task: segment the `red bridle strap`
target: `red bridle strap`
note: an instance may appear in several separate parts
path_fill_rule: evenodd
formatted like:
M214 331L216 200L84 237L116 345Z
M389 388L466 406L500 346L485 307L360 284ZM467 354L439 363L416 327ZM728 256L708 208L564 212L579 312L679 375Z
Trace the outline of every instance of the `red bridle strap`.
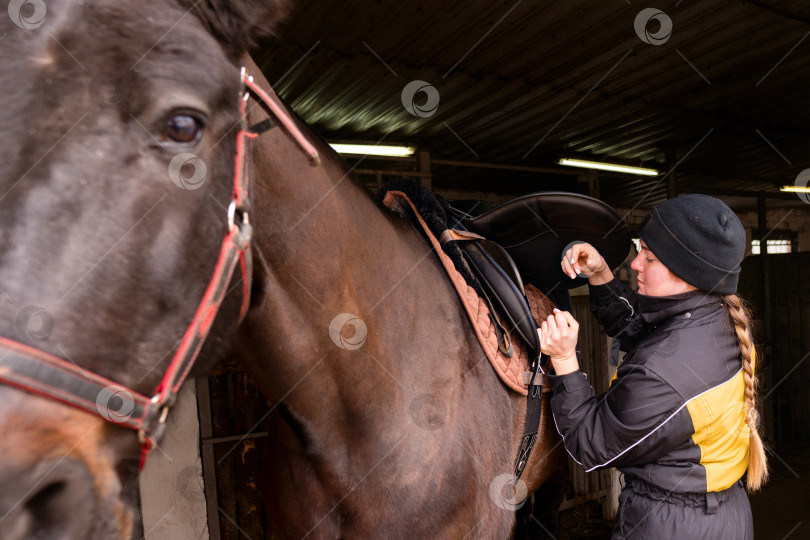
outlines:
M304 137L300 130L282 105L278 103L266 92L256 84L251 76L246 76L243 67L243 80L246 87L255 94L258 98L266 107L268 113L272 116L276 123L294 142L307 158L308 162L311 166L317 166L320 162L319 154L312 144Z
M215 319L237 266L242 270L241 282L248 285L243 288L242 313L247 310L251 266L249 252L250 226L244 222L240 225L234 225L223 241L214 273L166 373L152 398L148 398L122 385L83 369L72 363L9 339L0 337L0 382L71 406L100 417L108 421L137 431L142 445L141 467L148 451L155 447L163 434L168 411L175 402L177 393L192 367Z

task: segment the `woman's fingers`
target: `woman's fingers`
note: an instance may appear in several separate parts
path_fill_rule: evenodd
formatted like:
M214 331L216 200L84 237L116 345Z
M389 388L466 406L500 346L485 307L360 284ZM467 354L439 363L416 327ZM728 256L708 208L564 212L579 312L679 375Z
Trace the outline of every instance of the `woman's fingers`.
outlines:
M558 339L558 330L556 322L556 318L554 314L552 314L547 317L548 337L554 340Z
M576 276L572 266L570 262L571 258L571 250L568 250L565 255L565 256L561 262L561 267L564 274L574 279Z
M577 277L577 274L582 274L589 278L601 265L602 257L592 245L587 243L580 243L574 245L566 251L563 261L561 261L561 267L564 273L573 279Z
M569 312L559 310L555 308L554 312L548 315L546 319L541 323L540 334L540 343L542 352L554 358L558 358L570 356L575 350L578 334L578 324Z
M549 343L548 340L548 326L547 321L544 320L541 324L539 329L540 343L540 349L542 353L548 354Z
M584 243L580 243L582 244L577 244L571 248L571 252L570 261L572 267L575 274L583 274L581 265L583 257L587 254L590 244Z
M565 252L563 259L561 262L562 269L565 274L573 279L575 279L578 272L575 268L576 261L579 256L579 247L583 244L576 244Z
M578 274L582 273L581 262L582 257L587 255L587 249L590 245L586 243L578 244L572 247L570 260L573 267L574 272Z
M567 250L561 262L562 269L565 274L573 279L576 278L576 273L577 273L574 269L574 262L576 259L576 254L574 250L579 245L576 245L571 248Z
M561 311L557 310L554 315L555 315L555 323L558 329L573 329L574 331L578 331L578 323L569 312L565 311Z
M578 331L578 325L572 315L568 312L555 309L554 313L548 317L553 320L554 331L555 330L554 336L556 340L564 340L569 338L573 335L577 335Z
M572 249L572 257L574 268L580 273L582 269L581 267L586 264L586 261L590 255L595 250L591 244L585 243L575 245Z

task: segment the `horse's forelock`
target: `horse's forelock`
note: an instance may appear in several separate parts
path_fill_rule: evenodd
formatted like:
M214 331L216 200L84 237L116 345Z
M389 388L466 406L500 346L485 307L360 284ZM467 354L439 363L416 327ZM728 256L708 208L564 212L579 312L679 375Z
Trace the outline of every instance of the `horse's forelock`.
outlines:
M191 10L208 29L210 33L222 43L224 49L234 58L244 52L253 50L261 41L274 34L279 23L288 16L292 4L287 0L178 0L181 5Z

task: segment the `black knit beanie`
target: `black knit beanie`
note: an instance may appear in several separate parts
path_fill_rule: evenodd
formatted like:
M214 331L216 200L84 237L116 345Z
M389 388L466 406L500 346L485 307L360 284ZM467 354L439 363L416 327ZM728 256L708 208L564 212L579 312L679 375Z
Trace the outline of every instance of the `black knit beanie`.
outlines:
M639 235L656 257L676 275L688 283L702 290L718 294L734 294L737 289L741 263L745 255L746 239L745 231L737 215L723 202L713 197L691 194L668 200L652 210L640 225Z

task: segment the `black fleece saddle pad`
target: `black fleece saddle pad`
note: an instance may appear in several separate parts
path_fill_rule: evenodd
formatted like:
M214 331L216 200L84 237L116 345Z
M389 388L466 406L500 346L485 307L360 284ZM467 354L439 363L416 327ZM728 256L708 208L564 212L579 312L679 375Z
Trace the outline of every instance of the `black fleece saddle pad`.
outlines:
M574 241L583 241L594 245L606 260L611 269L618 267L628 255L631 245L629 228L624 220L612 207L597 199L580 194L561 192L542 192L515 198L463 223L468 229L498 243L506 249L523 275L524 282L535 284L542 292L557 287L572 289L588 282L585 278L572 279L563 273L560 265L563 249Z

